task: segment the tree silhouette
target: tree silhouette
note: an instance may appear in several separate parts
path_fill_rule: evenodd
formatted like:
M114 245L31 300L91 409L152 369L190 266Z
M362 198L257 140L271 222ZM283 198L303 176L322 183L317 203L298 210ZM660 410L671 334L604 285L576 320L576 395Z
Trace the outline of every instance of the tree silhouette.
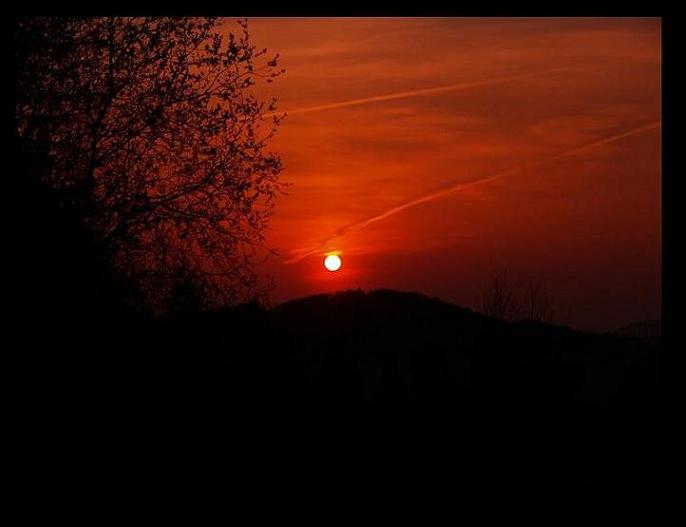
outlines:
M514 319L517 315L513 282L510 271L506 268L500 268L493 271L486 282L481 289L481 308L483 313L492 317L505 320L509 320Z
M540 280L533 280L527 283L524 293L525 295L524 303L525 301L524 311L527 319L541 322L550 323L555 320L555 314L550 302L549 296L547 291L543 284Z
M278 55L271 59L250 44L247 21L238 21L240 31L223 36L218 33L219 20L211 18L24 18L15 23L16 129L23 156L28 160L30 175L58 196L62 207L73 207L118 274L137 286L152 308L163 309L180 282L192 285L206 304L231 303L254 296L262 290L254 270L263 240L263 233L281 185L277 179L282 167L278 156L265 150L281 119L276 113L276 100L260 101L253 87L259 79L270 82L284 71L277 66Z
M489 316L503 320L515 320L520 319L548 323L553 323L555 319L555 313L548 289L542 279L533 277L527 281L518 280L521 286L516 285L511 272L507 265L494 269L480 288L480 307L482 312Z

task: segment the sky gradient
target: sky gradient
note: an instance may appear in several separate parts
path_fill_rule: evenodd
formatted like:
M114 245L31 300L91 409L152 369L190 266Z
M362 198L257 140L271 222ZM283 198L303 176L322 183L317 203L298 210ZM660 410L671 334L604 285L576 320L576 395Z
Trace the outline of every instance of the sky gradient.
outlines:
M492 271L506 266L519 286L534 278L545 282L559 322L587 330L611 330L634 321L660 318L661 256L660 227L660 19L251 19L252 42L279 54L287 72L263 93L278 96L280 109L289 112L271 146L285 162L281 179L293 186L279 199L266 242L280 253L263 268L274 277L273 303L324 291L383 287L416 291L478 309L479 289ZM344 264L340 272L328 273L321 264L327 251L339 251Z

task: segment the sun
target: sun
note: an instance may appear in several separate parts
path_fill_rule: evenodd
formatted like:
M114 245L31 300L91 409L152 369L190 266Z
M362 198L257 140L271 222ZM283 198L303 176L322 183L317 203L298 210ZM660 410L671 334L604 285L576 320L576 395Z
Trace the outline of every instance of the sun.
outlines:
M333 254L327 255L324 260L324 266L328 271L332 272L336 272L341 268L342 262L341 258L338 255Z

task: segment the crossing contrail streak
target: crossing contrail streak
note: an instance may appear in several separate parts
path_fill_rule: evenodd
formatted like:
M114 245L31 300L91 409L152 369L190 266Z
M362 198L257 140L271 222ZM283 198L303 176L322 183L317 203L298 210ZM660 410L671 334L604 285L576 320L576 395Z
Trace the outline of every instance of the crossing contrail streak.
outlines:
M635 135L660 127L662 121L658 121L579 146L540 160L527 163L500 172L491 176L466 182L462 181L453 184L445 188L428 193L388 209L380 213L343 226L338 229L330 236L324 239L315 247L290 250L291 258L283 262L287 264L296 263L309 256L322 250L332 241L402 211L420 204L435 200L461 190L482 185L546 164L568 157Z
M568 68L554 68L556 69L540 70L521 74L469 82L464 82L430 88L413 90L356 99L302 108L298 108L285 112L289 116L317 112L347 107L407 98L468 89L510 82L552 72L562 71ZM268 117L275 114L267 114Z

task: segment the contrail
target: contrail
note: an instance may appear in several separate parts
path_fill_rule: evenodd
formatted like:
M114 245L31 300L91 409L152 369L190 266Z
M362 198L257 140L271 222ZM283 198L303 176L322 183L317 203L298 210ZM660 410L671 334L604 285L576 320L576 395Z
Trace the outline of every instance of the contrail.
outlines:
M330 242L345 235L359 230L375 222L379 221L404 210L426 202L434 200L461 190L489 183L499 179L519 173L529 169L581 153L591 149L660 127L662 121L657 121L652 123L601 139L554 155L544 159L523 164L500 172L491 176L466 182L462 181L418 197L388 209L380 213L346 225L339 228L330 236L322 240L318 246L306 249L295 249L290 251L292 257L283 263L290 264L298 262L310 255L320 251Z
M429 95L446 92L463 90L473 88L509 82L548 73L562 71L569 68L556 68L554 69L542 70L492 79L458 83L431 88L421 89L368 97L302 108L297 108L286 112L287 116L323 111L340 108L367 104L392 100ZM276 114L272 113L265 116L268 117Z

